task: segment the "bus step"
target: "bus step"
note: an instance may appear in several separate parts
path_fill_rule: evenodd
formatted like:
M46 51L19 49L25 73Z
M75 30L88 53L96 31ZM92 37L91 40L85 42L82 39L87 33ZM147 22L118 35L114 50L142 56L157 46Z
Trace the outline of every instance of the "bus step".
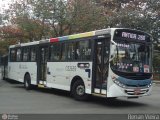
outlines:
M44 88L45 86L42 84L38 84L39 89L40 88Z
M94 96L102 97L106 98L107 96L103 94L93 93L91 94Z

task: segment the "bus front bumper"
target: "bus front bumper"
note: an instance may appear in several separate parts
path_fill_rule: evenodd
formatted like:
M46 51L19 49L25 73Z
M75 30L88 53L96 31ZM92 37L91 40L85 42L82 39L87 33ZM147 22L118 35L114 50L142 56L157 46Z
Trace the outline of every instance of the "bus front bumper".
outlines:
M150 95L151 93L152 86L148 88L149 87L138 87L140 88L136 87L130 87L122 88L115 84L111 85L113 86L109 86L111 87L109 88L107 93L107 97L138 97Z

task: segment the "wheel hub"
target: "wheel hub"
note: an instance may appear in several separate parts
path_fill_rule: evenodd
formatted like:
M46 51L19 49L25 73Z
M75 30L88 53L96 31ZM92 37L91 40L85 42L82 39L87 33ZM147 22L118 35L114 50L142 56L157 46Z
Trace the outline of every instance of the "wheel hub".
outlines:
M83 85L79 85L78 87L77 85L76 92L77 94L81 96L82 95L84 95L85 90L84 92L85 89Z

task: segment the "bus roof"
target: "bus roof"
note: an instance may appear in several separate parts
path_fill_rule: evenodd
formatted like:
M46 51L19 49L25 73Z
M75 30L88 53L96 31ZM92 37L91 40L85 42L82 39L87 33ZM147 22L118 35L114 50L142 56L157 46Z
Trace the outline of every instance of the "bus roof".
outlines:
M100 35L109 34L111 32L111 28L106 28L108 29L94 30L96 31L87 32L76 34L74 34L66 36L59 37L47 39L42 40L38 41L28 42L29 43L24 43L13 45L10 46L10 48L18 47L22 46L37 45L35 44L45 43L52 42L50 43L55 42L59 42L60 41L71 40L81 38L90 37Z
M108 29L94 30L96 31L87 32L76 34L74 34L66 36L59 37L47 39L42 40L38 41L31 42L18 44L14 45L11 45L10 48L18 47L19 45L19 47L22 46L26 46L39 44L43 43L47 43L51 42L50 43L62 41L68 40L72 40L82 38L95 36L108 34L112 34L111 31L112 30L114 31L116 29L124 29L133 30L135 29L121 28L106 28ZM140 31L144 33L146 32ZM135 30L138 31L140 30Z

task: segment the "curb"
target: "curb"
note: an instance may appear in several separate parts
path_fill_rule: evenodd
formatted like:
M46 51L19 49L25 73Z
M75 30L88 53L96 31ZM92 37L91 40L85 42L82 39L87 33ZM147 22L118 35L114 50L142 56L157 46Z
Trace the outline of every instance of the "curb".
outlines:
M153 83L160 84L160 81L154 80L153 79Z

